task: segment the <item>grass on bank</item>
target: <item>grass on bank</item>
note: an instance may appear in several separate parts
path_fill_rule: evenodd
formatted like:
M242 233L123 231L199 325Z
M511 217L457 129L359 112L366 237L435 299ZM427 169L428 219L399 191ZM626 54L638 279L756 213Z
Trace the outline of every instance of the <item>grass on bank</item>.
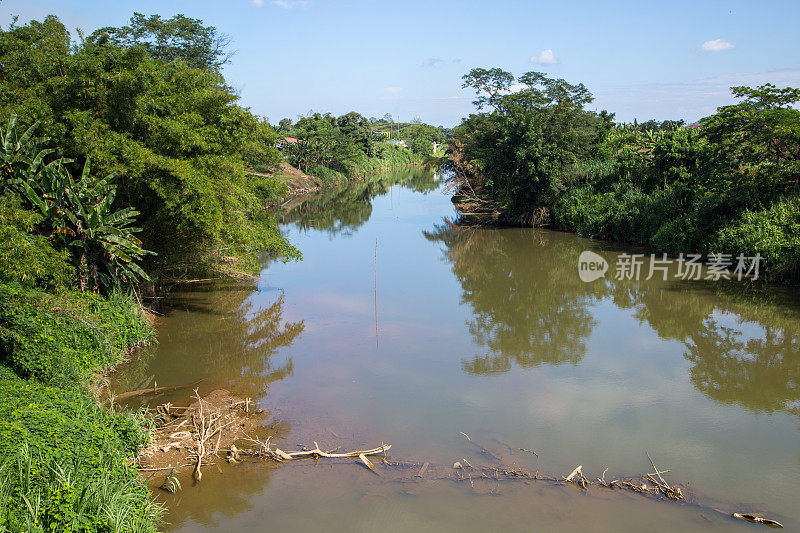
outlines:
M420 164L425 161L425 157L414 153L405 148L385 143L381 143L376 150L376 156L370 157L361 152L355 152L350 159L342 161L340 170L317 164L310 164L306 173L319 178L324 185L343 184L351 180L363 177L368 174L397 167L415 164Z
M109 297L66 291L50 294L12 284L1 284L0 289L0 531L155 531L161 514L161 507L151 500L147 489L130 463L138 448L148 441L145 419L136 413L118 413L100 405L90 389L96 384L98 373L119 362L128 348L152 338L152 331L132 297L117 292Z

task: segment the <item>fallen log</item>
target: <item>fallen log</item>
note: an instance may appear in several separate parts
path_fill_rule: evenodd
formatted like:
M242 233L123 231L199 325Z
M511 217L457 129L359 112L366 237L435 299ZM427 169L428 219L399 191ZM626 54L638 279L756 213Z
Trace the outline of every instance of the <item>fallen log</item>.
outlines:
M757 523L766 525L777 528L783 528L784 526L780 523L776 521L759 516L745 513L733 513L733 517L747 521L753 523Z
M155 394L163 392L169 392L192 387L202 381L202 379L186 385L174 386L154 387L126 392L114 396L110 398L113 401L120 401L148 394Z

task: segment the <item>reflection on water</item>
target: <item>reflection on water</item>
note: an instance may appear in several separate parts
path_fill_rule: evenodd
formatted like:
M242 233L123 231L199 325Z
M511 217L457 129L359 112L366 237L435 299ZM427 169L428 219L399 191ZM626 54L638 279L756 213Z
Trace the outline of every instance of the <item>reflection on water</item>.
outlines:
M191 382L202 377L201 389L224 388L255 399L275 417L268 431L287 448L319 439L320 446L365 447L389 441L398 457L441 464L482 460L469 454L460 431L512 453L510 460L526 468L566 473L580 462L588 473L634 475L649 467L644 449L673 471L673 479L744 510L766 510L791 528L800 524L795 495L800 474L797 417L800 413L800 313L796 291L741 283L600 280L584 284L577 274L577 258L588 249L615 263L616 254L631 248L530 228L477 229L453 226L446 220L453 208L428 169L417 168L374 176L366 181L293 200L283 206L283 228L305 256L301 263L267 265L259 287L180 292L159 324L159 342L118 374L113 385L118 391ZM469 488L422 485L418 488L389 486L364 469L311 464L300 467L226 467L224 472L169 498L171 528L184 531L297 529L455 531L526 530L531 520L548 531L637 527L657 515L676 528L717 531L753 527L700 516L695 511L612 495L587 495L535 487L499 491L503 498L472 493ZM522 446L540 452L538 463L528 454L512 454ZM380 345L376 347L375 303L377 299Z
M743 340L743 332L719 324L716 320L709 317L702 320L703 328L686 339L687 351L685 355L693 364L691 371L691 381L699 389L715 400L726 403L738 403L752 410L770 412L784 408L799 415L796 404L800 397L800 333L770 326L757 322L749 322L748 325L755 325L762 329L763 338L751 338Z
M201 380L197 385L200 395L222 387L242 397L263 399L271 384L291 376L293 369L292 357L274 361L277 351L291 345L301 334L305 327L303 321L284 320L285 296L282 292L273 292L259 304L253 299L253 286L218 287L208 286L179 292L170 297L169 306L157 320L158 343L141 350L135 359L112 376L111 388L118 392L152 387L156 381L159 386L182 385ZM271 467L263 466L256 469L235 468L219 460L218 467L205 470L202 483L194 482L188 469L179 478L184 489L173 495L154 489L154 496L169 507L168 521L171 528L187 527L200 523L203 528L224 529L227 520L253 509L252 495L260 492L269 484L273 471ZM189 405L192 392L189 388L144 398L133 401L149 401L152 406L169 401L176 405ZM264 416L265 432L277 439L287 438L291 431L290 422L279 418L274 420L267 404ZM153 479L157 487L162 477Z
M475 343L488 349L489 353L463 363L464 371L476 374L507 372L513 362L524 368L543 364L580 363L586 352L585 341L595 324L588 306L594 296L597 286L581 282L574 269L567 268L575 256L575 245L569 241L548 246L546 254L531 254L531 248L544 246L542 236L531 232L515 233L493 230L460 228L446 222L432 231L424 232L426 239L444 244L444 253L463 289L462 299L472 307L473 315L467 325Z
M602 280L584 284L577 276L576 259L587 246L598 246L570 236L545 232L464 228L446 222L423 234L427 239L443 244L443 251L463 289L462 299L472 307L473 315L467 325L475 343L486 347L490 353L462 363L465 372L487 374L510 371L512 362L524 368L543 364L581 363L586 351L585 342L596 325L590 305L608 298L619 308L634 310L635 317L655 330L660 338L679 340L686 346L684 357L691 362L690 377L692 384L715 401L739 404L754 411L788 410L797 414L800 397L800 314L789 293L776 300L777 288L745 290L735 282L710 283ZM611 250L596 250L612 262Z
M386 195L392 185L400 184L407 189L423 194L427 194L437 189L439 183L432 179L431 171L424 167L410 167L367 176L364 180L353 183L345 187L336 187L324 189L319 192L293 198L281 207L282 223L295 225L301 231L315 230L322 231L331 236L350 236L357 229L368 221L372 213L372 199L377 196Z
M182 385L202 379L201 390L208 391L218 388L225 388L242 397L262 398L270 383L283 379L292 374L293 364L291 357L279 362L273 361L273 356L278 349L291 345L304 329L303 320L290 322L283 319L285 297L283 293L272 293L272 303L257 307L251 297L252 287L241 287L217 289L211 288L179 292L170 297L170 304L163 317L157 320L158 343L143 349L134 360L114 376L112 387L118 391L142 389L152 386L155 379L160 386Z

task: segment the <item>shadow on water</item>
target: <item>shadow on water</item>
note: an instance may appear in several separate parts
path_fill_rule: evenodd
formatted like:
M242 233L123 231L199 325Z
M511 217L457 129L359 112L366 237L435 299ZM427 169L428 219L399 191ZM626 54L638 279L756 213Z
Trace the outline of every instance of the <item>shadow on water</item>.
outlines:
M690 378L693 385L713 400L726 404L737 404L755 412L787 411L800 416L800 307L790 291L743 282L642 281L618 280L611 277L586 284L577 277L578 255L588 247L613 264L617 252L631 250L551 232L516 229L491 230L460 227L447 222L423 234L430 241L441 243L445 258L462 287L462 298L471 308L474 316L467 324L475 343L488 349L487 355L461 362L464 371L474 374L496 374L510 371L513 362L523 368L547 364L579 364L586 354L586 342L596 324L589 306L608 300L620 309L631 309L638 323L650 326L661 339L677 340L685 346L684 358L691 363Z

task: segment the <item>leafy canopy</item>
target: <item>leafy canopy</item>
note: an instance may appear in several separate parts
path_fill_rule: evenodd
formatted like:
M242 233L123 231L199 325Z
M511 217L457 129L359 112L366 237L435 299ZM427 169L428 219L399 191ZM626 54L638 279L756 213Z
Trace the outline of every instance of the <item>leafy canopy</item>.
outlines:
M0 30L0 62L4 69L0 81L0 119L8 118L15 111L27 126L39 120L41 133L72 163L63 162L72 175L79 175L90 157L93 171L102 176L113 175L110 181L117 189L109 213L129 207L140 213L142 247L159 253L146 258L143 267L155 278L170 279L210 272L229 274L258 269L258 253L267 252L283 257L299 257L298 252L281 237L275 221L262 210L278 189L265 182L270 178L254 177L249 171L268 172L280 162L280 155L274 147L276 136L269 124L241 106L217 69L222 58L212 39L216 29L198 26L201 22L177 16L169 21L135 16L130 26L113 31L107 27L71 48L69 34L57 18L50 15L43 21Z
M140 13L134 13L129 25L117 28L109 27L98 30L92 35L91 40L101 42L108 38L115 44L124 48L142 45L151 57L166 61L182 60L191 68L205 69L219 71L221 67L230 62L234 52L227 51L232 40L227 34L218 32L214 26L204 26L202 20L190 18L180 14L164 20L160 15L152 15L148 17Z

